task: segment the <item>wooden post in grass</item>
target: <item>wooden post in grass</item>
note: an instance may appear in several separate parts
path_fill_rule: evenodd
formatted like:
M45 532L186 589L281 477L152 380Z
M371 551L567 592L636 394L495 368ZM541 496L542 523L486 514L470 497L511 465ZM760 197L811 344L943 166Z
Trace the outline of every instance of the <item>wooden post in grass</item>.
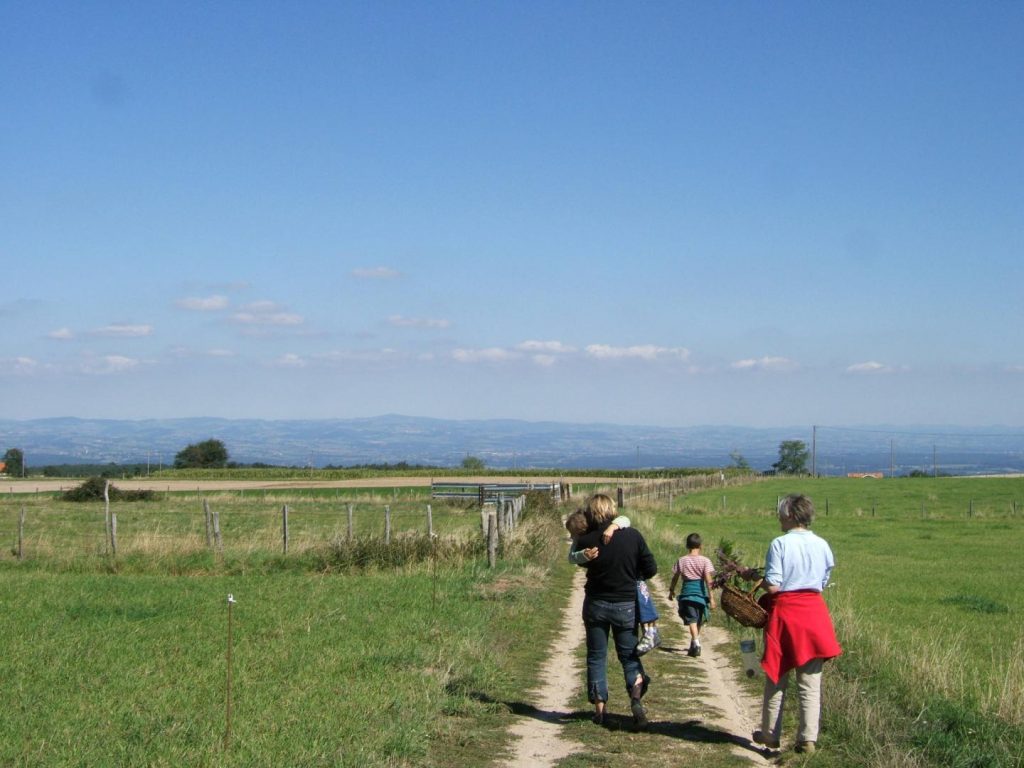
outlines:
M487 538L488 534L488 512L485 508L481 508L481 533L484 538Z
M390 544L391 534L391 510L390 505L385 505L385 544Z
M219 510L213 510L213 524L215 547L218 552L222 552L222 542L220 525L219 520Z
M974 511L974 503L973 498L971 498L969 504L969 517L973 517Z
M109 544L111 537L109 488L110 486L110 481L106 479L104 489L105 513L105 540L105 552L109 553Z
M283 547L283 554L287 555L289 543L289 523L288 519L289 509L285 503L282 508L282 525Z
M825 502L825 515L828 516L829 514L829 501L828 497L826 497Z
M432 509L431 504L427 504L427 530L428 536L433 536L433 530Z
M347 537L350 542L353 538L353 504L349 503L347 506Z
M26 513L25 507L23 505L20 510L19 519L18 535L17 552L18 560L23 561L24 557L23 541L24 537L24 528Z
M624 497L624 490L620 485L617 489L617 504L618 508L625 508Z
M496 512L490 512L488 516L487 533L487 547L489 568L493 568L496 566L498 535L498 525Z
M111 555L116 558L117 552L117 522L116 513L111 512L111 537L110 541L111 551Z
M211 513L208 500L204 498L203 503L205 525L206 541L207 549L212 548L213 544L212 535L212 526Z

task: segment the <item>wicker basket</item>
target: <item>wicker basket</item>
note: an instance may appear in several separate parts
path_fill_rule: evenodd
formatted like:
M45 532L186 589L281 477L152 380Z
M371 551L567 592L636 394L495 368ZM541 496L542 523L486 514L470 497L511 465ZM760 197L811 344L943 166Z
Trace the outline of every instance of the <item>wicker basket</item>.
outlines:
M768 612L760 606L753 596L761 583L760 579L749 592L745 592L729 584L723 586L721 596L721 604L725 613L742 625L748 627L763 628L768 621Z

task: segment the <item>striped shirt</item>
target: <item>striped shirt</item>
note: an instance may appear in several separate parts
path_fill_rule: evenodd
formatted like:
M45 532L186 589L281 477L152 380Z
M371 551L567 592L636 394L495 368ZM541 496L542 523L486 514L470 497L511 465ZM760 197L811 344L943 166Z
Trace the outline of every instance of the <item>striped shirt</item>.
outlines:
M715 569L710 559L702 555L685 555L677 560L672 569L673 574L680 574L684 580L705 580L706 575L714 575Z

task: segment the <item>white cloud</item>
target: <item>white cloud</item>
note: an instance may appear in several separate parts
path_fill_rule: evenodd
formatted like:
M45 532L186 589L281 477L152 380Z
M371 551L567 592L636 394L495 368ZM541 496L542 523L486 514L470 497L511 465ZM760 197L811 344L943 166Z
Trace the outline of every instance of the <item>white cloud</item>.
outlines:
M847 367L846 371L852 373L869 373L888 372L893 369L881 363L874 361L860 363L851 365Z
M567 354L575 352L575 348L554 340L547 341L531 340L527 340L516 345L516 349L526 352L533 352L549 354Z
M452 351L452 358L458 362L464 363L487 362L503 362L516 359L520 356L517 353L503 348L495 347L480 349L472 349L458 348Z
M388 324L394 327L437 329L444 329L450 327L451 323L447 319L425 318L415 318L405 317L401 315L393 315L388 318Z
M731 364L732 368L738 370L788 371L796 370L799 366L796 362L784 357L778 356L765 356L760 358L739 360Z
M119 338L129 338L150 336L153 332L153 326L148 324L122 324L111 324L91 331L91 335Z
M533 363L543 367L549 367L554 365L557 360L556 356L545 354L537 354L532 356Z
M222 295L214 295L206 297L187 297L176 301L176 306L182 309L193 311L217 311L225 309L229 306L229 302L228 298Z
M230 317L233 322L243 325L276 326L293 326L300 325L304 322L304 318L298 314L286 311L284 308L272 301L262 300L247 305Z
M136 369L140 364L139 360L134 358L118 355L109 355L96 358L91 358L83 362L81 366L81 373L100 375L121 373Z
M383 266L369 268L356 268L351 271L351 276L360 279L371 279L386 280L395 279L401 276L400 272L394 269Z
M618 359L637 359L647 361L652 361L662 359L670 359L687 360L690 353L687 348L670 348L652 345L638 345L626 347L617 347L601 344L594 344L586 346L585 351L588 356L597 359L611 360Z
M19 375L31 375L41 368L39 362L32 358L24 356L20 356L14 358L0 359L0 373L5 373Z
M353 363L379 363L403 358L400 353L391 348L381 348L379 349L357 349L337 350L316 356L317 360L332 364Z
M278 367L289 368L302 368L306 367L307 363L303 358L296 354L292 353L286 353L280 357L275 361L274 365Z
M74 332L70 329L66 327L63 327L49 332L47 335L48 338L56 340L69 340L74 338Z

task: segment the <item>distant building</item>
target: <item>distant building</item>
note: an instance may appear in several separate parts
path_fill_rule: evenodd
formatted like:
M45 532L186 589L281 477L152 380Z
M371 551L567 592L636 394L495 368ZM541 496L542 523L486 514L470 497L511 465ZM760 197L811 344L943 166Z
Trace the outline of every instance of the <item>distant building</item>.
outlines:
M2 461L0 461L0 475L5 475L6 473L6 463Z
M884 479L884 472L852 472L847 474L847 478L863 478Z

